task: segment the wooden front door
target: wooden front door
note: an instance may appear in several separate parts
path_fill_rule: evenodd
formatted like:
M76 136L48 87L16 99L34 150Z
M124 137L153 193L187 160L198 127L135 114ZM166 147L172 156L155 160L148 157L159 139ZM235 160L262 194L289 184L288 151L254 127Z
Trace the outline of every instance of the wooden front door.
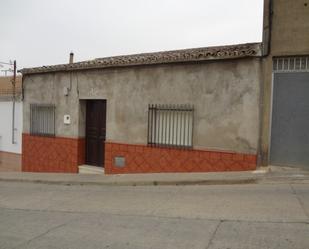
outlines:
M88 100L86 110L86 164L103 167L104 163L104 144L106 136L106 100Z

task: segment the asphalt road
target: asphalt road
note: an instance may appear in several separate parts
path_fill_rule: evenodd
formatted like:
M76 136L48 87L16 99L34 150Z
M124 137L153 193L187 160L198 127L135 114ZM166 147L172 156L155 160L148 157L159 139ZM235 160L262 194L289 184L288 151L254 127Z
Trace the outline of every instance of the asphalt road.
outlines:
M0 182L0 248L32 248L87 249L97 248L122 249L126 248L135 249L168 249L172 248L185 249L242 249L281 248L309 249L309 184L261 184L197 186L159 186L137 187L95 186L64 186L28 183Z

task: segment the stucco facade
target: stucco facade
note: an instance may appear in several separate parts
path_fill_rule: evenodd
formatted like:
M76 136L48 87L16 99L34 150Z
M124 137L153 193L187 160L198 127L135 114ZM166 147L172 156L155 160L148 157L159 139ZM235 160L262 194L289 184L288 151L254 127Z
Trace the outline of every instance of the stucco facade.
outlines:
M70 73L62 73L42 74L24 78L25 93L24 106L24 133L29 133L30 117L30 104L35 103L56 104L56 136L65 137L85 137L85 121L84 102L79 100L102 99L107 99L107 140L136 144L147 144L147 118L148 104L154 103L165 104L184 104L189 103L195 105L194 139L194 147L199 148L217 149L245 153L256 153L258 139L260 75L260 64L259 59L241 59L243 60L179 65L164 65L128 68L81 71ZM69 114L71 118L71 124L67 125L62 122L64 114ZM65 87L71 88L69 96L64 96L63 91Z

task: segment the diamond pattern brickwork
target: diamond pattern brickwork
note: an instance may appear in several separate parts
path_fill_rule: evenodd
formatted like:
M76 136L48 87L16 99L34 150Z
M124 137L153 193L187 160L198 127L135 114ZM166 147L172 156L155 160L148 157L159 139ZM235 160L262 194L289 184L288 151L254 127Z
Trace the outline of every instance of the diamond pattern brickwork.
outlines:
M145 173L178 172L209 172L232 171L243 171L256 169L257 161L257 156L252 154L245 154L219 151L199 150L189 150L165 148L151 147L144 145L139 145L123 144L110 142L106 142L105 149L105 174ZM114 158L117 156L121 156L125 158L125 167L118 167L114 165Z
M32 136L28 134L23 134L22 147L22 171L35 172L53 172L74 173L78 173L78 165L84 164L85 158L85 140L82 138L73 138L51 137Z

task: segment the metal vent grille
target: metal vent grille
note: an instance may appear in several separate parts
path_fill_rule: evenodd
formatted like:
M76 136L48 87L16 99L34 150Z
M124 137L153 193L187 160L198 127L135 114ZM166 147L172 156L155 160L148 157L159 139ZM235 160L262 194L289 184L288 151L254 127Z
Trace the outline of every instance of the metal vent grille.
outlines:
M309 72L309 56L304 56L300 57L286 57L274 58L273 63L273 68L274 72Z
M31 104L30 107L30 135L47 136L55 136L55 107L54 105L42 104Z

